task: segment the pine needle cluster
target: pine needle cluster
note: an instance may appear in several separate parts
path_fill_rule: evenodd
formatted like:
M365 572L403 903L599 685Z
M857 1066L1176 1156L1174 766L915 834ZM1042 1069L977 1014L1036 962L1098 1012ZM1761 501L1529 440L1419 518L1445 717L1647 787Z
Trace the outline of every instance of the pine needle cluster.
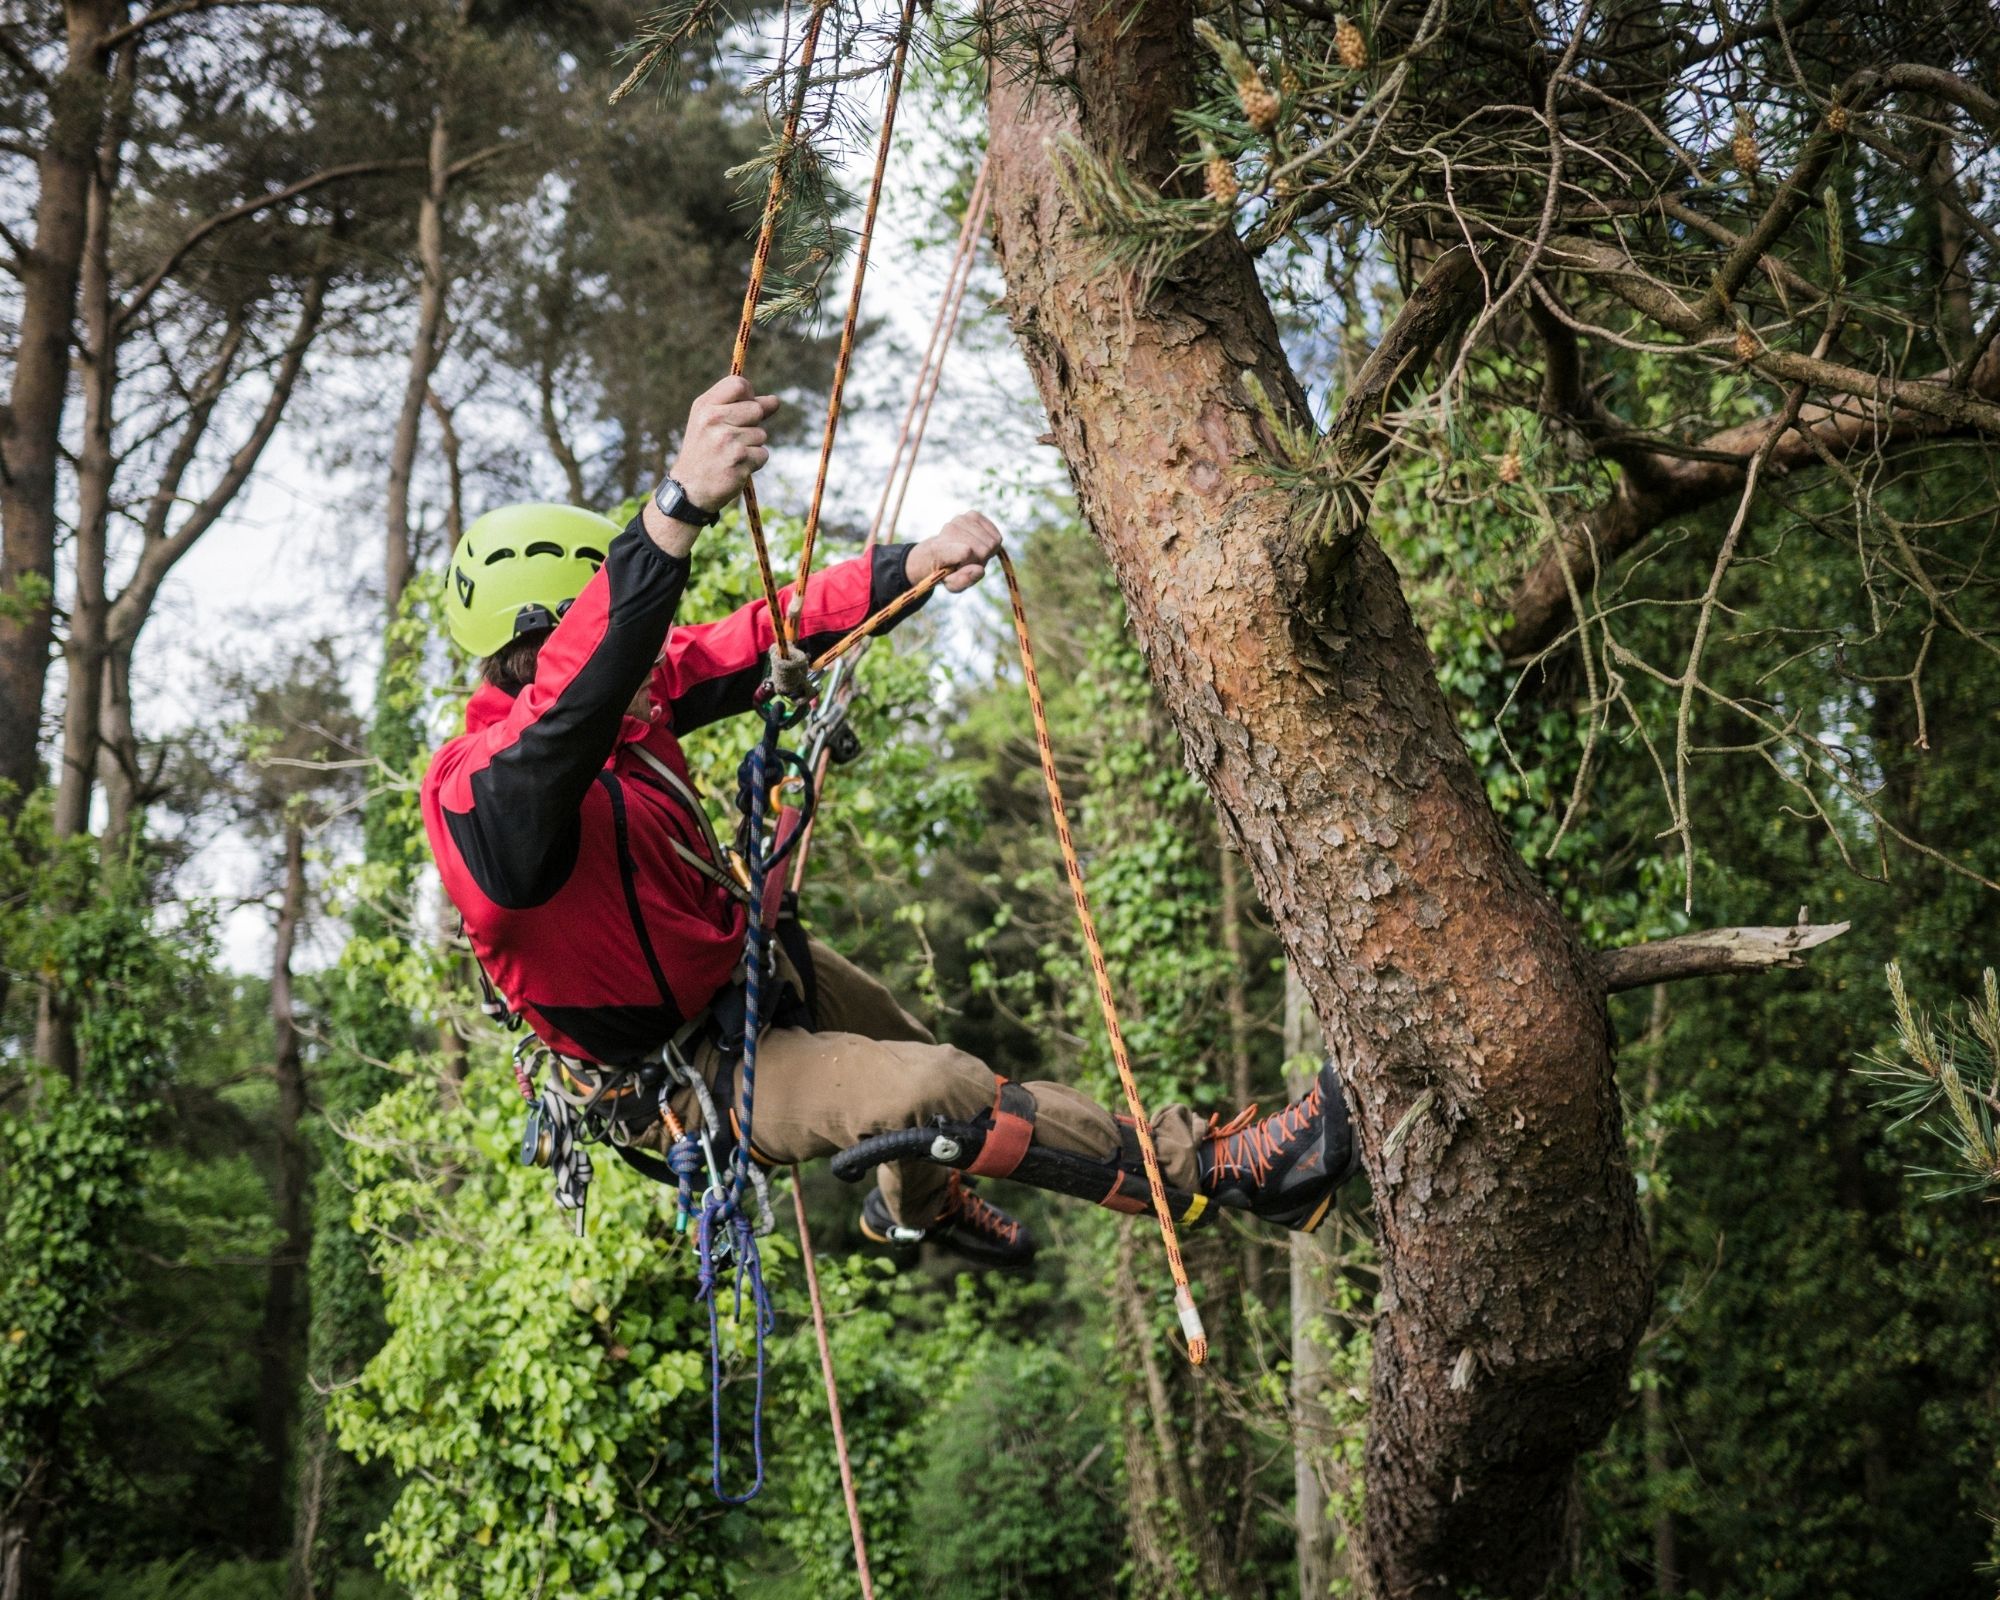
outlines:
M1896 1018L1896 1049L1875 1054L1859 1071L1878 1087L1882 1107L1895 1112L1897 1124L1914 1124L1950 1153L1950 1167L1916 1169L1918 1176L1939 1182L1941 1195L2000 1190L2000 1136L1996 1136L1996 1113L2000 1113L2000 982L1992 968L1985 969L1981 992L1938 1020L1914 1007L1898 963L1891 962L1885 971Z

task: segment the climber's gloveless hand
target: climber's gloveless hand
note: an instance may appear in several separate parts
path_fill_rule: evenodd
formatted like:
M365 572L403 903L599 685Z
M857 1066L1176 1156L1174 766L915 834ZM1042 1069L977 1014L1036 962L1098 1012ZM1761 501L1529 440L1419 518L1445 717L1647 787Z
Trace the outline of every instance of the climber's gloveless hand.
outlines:
M967 511L952 517L938 533L912 546L906 559L906 576L914 586L941 568L948 573L942 584L950 592L962 592L983 578L987 563L998 553L1003 539L999 528L982 513Z
M750 479L769 459L768 436L764 424L780 405L774 395L758 395L746 377L734 376L722 379L693 402L679 453L671 469L671 476L681 484L690 498L705 510L720 511L740 495Z

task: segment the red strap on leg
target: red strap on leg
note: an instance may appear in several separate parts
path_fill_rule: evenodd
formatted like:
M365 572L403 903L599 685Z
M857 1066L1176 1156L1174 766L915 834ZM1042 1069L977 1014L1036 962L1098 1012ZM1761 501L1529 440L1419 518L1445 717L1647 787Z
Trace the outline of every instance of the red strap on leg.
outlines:
M995 1103L990 1113L992 1124L978 1155L965 1170L975 1175L1006 1177L1018 1167L1032 1143L1036 1105L1031 1093L1003 1078L997 1082Z

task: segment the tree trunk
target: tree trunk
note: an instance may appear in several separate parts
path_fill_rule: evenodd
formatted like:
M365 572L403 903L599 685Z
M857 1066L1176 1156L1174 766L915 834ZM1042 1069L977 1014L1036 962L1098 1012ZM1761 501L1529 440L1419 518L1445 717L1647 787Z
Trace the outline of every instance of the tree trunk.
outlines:
M87 834L99 747L100 714L108 649L109 609L106 589L109 531L116 464L112 446L113 409L118 377L118 353L109 262L110 211L121 159L125 120L119 105L120 92L129 94L136 53L129 43L118 54L87 185L85 234L77 290L83 330L84 425L77 465L77 510L73 543L74 585L64 649L66 667L62 745L51 825L56 840ZM73 1012L67 996L52 982L43 985L38 1004L36 1056L46 1066L75 1082L80 1070Z
M61 1528L53 1479L60 1448L60 1418L51 1411L39 1428L30 1454L17 1470L20 1486L0 1514L0 1600L48 1600L53 1592L55 1568L60 1558Z
M393 619L415 565L414 532L410 523L410 489L426 397L440 354L446 294L443 254L443 211L449 183L449 138L445 106L440 103L434 114L429 140L426 186L419 204L417 242L421 279L417 328L411 344L402 405L391 446L386 501L385 592L388 613Z
M12 798L0 799L0 815L12 816L39 779L40 722L53 634L52 608L57 532L57 475L71 367L72 329L88 224L89 197L109 95L108 60L96 41L127 17L127 0L72 0L67 9L67 55L51 91L52 122L38 161L35 243L21 269L22 292L8 405L0 425L0 564L0 619L0 779L13 786Z
M255 1497L247 1512L251 1544L268 1552L283 1553L293 1534L285 1509L291 1417L298 1398L298 1350L302 1340L301 1279L309 1244L308 1155L302 1129L307 1100L302 1048L293 997L293 956L305 912L304 822L288 817L284 835L284 877L272 958L270 1006L274 1032L274 1075L277 1093L272 1211L283 1236L268 1272L258 1344L259 1367L257 1437L266 1468L255 1480Z
M101 692L99 774L106 800L102 850L107 856L121 855L129 845L133 824L141 808L156 796L157 767L150 780L142 770L136 730L132 718L131 672L132 642L114 637L107 655Z
M1148 300L1106 272L1058 176L1054 146L1066 134L1158 183L1175 162L1174 113L1191 103L1192 24L1186 0L1156 0L1140 7L1075 12L1074 90L1025 87L996 70L991 110L999 243L1013 321L1092 527L1117 574L1156 685L1251 872L1343 1067L1375 1195L1384 1256L1368 1456L1368 1558L1379 1595L1538 1594L1559 1554L1572 1463L1615 1415L1651 1295L1647 1258L1613 1090L1602 984L1574 934L1509 845L1462 743L1388 559L1363 529L1330 549L1295 532L1285 497L1258 479L1266 432L1240 381L1247 366L1294 416L1308 416L1249 257L1231 236L1196 250Z

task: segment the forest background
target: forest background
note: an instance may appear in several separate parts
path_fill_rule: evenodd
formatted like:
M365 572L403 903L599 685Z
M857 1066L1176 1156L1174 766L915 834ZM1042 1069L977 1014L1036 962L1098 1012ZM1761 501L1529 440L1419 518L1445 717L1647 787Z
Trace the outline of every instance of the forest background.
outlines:
M481 507L535 494L615 511L651 486L688 405L726 361L770 129L731 53L690 55L676 91L606 103L644 19L620 4L126 4L11 5L0 30L9 383L0 962L0 1592L12 1597L834 1595L857 1592L794 1249L780 1237L771 1489L740 1512L707 1496L706 1334L661 1193L602 1162L589 1235L571 1239L539 1174L513 1164L520 1102L425 864L413 784L468 686L434 625L442 552ZM1850 922L1804 969L1620 995L1611 1016L1656 1295L1623 1408L1575 1477L1558 1590L1585 1596L1987 1596L2000 1548L2000 1221L1988 1203L2000 999L1980 995L2000 866L1990 448L1927 438L1868 467L1871 500L1948 575L1950 625L1854 572L1853 483L1809 462L1762 498L1690 510L1617 574L1624 644L1641 657L1682 652L1718 543L1742 540L1679 788L1639 732L1606 724L1588 650L1519 666L1506 603L1557 505L1600 486L1528 365L1519 318L1477 339L1448 449L1391 470L1372 510L1497 815L1591 944L1632 945L1709 923ZM899 1269L859 1248L857 1195L806 1174L878 1588L935 1596L1365 1594L1363 1469L1378 1259L1365 1191L1311 1240L1222 1225L1188 1244L1217 1354L1191 1375L1142 1230L1011 1190L1046 1244L1033 1279L959 1277L945 1258ZM1279 1097L1318 1057L1312 1012L1155 694L1113 578L1068 497L982 268L929 446L952 493L993 506L1021 557L1056 733L1146 1095L1214 1110ZM807 901L812 923L1000 1070L1114 1088L1043 810L1032 733L1001 610L979 595L931 612L867 659L862 764L835 774ZM894 240L876 265L858 411L839 462L836 552L858 546L914 359L906 304L934 296L978 166L978 59L938 22L906 106ZM1862 155L1834 173L1821 238L1924 359L1959 357L1995 311L1990 231L1900 191ZM1304 212L1262 232L1257 263L1306 390L1336 398L1408 295L1414 266L1387 236ZM1605 341L1594 393L1691 438L1761 416L1772 387L1749 368ZM760 332L755 370L810 442L833 355L811 278L843 260L854 200L837 169L820 234L800 218L791 311ZM1719 702L1762 694L1777 652L1786 702L1855 779L1812 815L1795 757L1728 737ZM707 536L684 615L715 615L755 592L740 525ZM744 733L725 729L695 752L721 794ZM1218 198L1214 126L1195 122L1189 160ZM1940 134L1973 210L1993 177ZM1948 1045L1967 1065L1960 1102L1937 1100ZM1755 121L1716 134L1755 173ZM218 594L260 638L208 626ZM1355 48L1325 16L1318 62Z

